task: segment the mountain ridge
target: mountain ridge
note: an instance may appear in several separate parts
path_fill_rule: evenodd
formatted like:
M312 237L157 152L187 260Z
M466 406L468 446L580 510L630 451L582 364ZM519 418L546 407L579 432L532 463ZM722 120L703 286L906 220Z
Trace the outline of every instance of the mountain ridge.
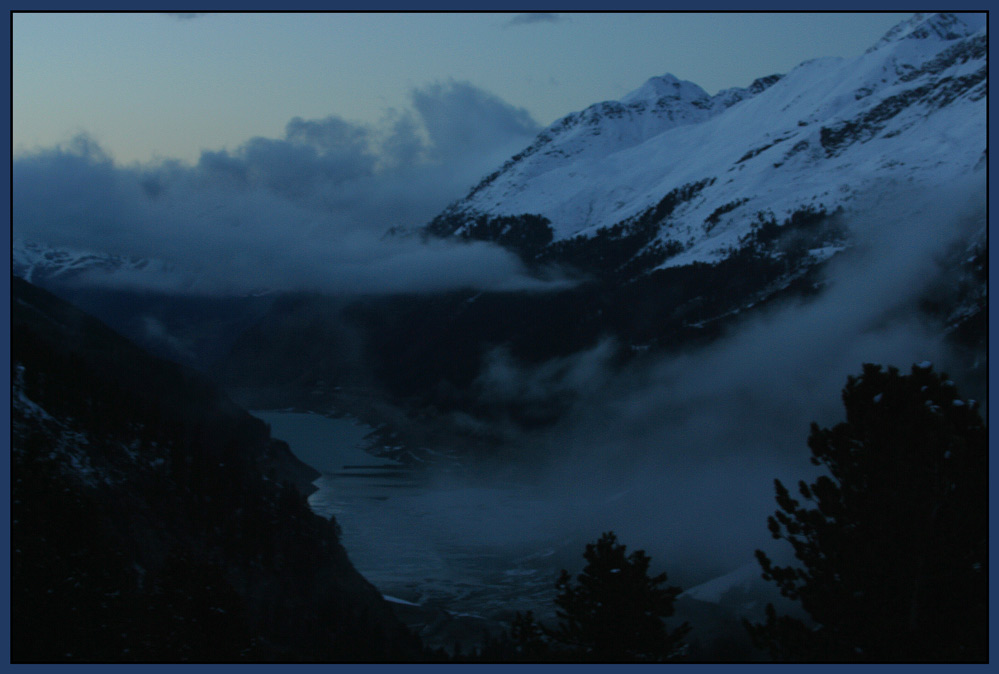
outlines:
M340 542L338 523L313 514L304 499L319 473L296 459L286 443L271 438L267 425L240 408L206 378L176 364L154 358L98 321L40 288L12 278L12 560L13 662L371 661L420 658L420 644L396 618L377 590L355 570Z
M657 243L684 247L668 266L717 261L748 231L747 216L768 209L780 218L808 206L830 210L848 206L863 187L877 181L931 183L982 168L985 149L986 33L975 17L944 14L913 18L897 26L865 54L852 59L831 58L807 61L785 75L762 78L745 90L725 90L710 98L699 86L668 75L653 78L620 101L603 102L564 117L540 133L533 143L449 207L426 229L431 235L479 238L471 224L480 218L538 216L547 219L553 241L589 235L628 222L681 185L715 179L699 201L683 205L673 214L671 231L660 230Z
M518 363L538 366L611 342L623 360L705 345L748 316L822 293L826 268L858 246L857 235L878 237L877 218L865 217L869 205L890 194L934 194L940 200L957 200L961 183L984 181L986 158L987 32L977 16L933 15L910 18L858 58L813 58L785 74L762 77L746 88L723 90L710 97L698 86L667 74L652 78L621 101L601 102L560 119L425 226L386 235L492 242L515 252L530 272L570 279L544 292L486 292L470 287L441 293L325 298L319 293L274 293L220 325L215 307L196 313L191 303L166 311L152 303L126 305L132 319L151 313L170 332L180 330L182 318L198 315L191 343L226 343L211 353L212 370L226 386L246 390L277 387L290 404L327 405L342 391L364 389L402 406L446 412L458 409L489 420L511 414L530 425L549 423L571 404L560 397L542 404L477 400L481 376L495 349L504 349ZM943 261L938 285L922 305L947 334L976 349L984 343L986 235L984 220L955 249L934 251ZM117 320L148 346L156 343L143 320ZM59 269L43 270L47 257L34 255L37 278L59 278ZM102 304L110 315L129 303L118 300Z
M603 101L555 120L529 144L417 231L436 237L494 241L502 245L521 237L532 240L525 259L530 263L550 244L626 227L673 192L712 179L693 201L679 204L640 248L642 270L721 260L748 234L757 212L771 212L779 222L800 210L849 208L863 187L880 182L932 184L984 168L986 154L987 28L982 14L917 14L892 28L863 54L854 58L827 57L805 61L787 73L760 77L747 87L724 89L710 97L699 85L667 74L652 77L618 101ZM57 248L15 237L12 261L14 274L45 285L85 279L113 285L116 278L155 269L157 278L174 270L160 261ZM528 217L547 221L508 236L509 220ZM484 218L508 220L483 229L474 224ZM396 235L413 230L395 226Z

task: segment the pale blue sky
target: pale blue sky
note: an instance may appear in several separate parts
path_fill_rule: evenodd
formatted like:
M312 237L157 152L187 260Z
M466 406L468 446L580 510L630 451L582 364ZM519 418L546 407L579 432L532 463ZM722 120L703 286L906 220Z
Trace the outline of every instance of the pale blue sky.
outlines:
M121 163L167 157L196 162L201 151L237 147L254 136L280 138L290 118L319 119L332 115L363 124L377 124L389 108L407 109L411 90L439 82L466 81L529 113L541 126L598 101L619 98L651 77L668 72L699 84L710 93L777 72L786 72L802 61L820 56L858 56L906 14L562 14L551 20L519 21L512 14L211 14L184 20L161 14L18 14L13 16L13 137L15 154L51 146L86 131Z

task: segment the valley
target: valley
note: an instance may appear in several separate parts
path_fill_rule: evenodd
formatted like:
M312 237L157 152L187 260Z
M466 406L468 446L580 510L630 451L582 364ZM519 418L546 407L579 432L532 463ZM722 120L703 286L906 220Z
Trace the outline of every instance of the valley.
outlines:
M12 251L14 525L19 661L49 658L43 624L59 614L60 661L420 662L455 659L584 661L599 650L566 626L567 583L602 533L652 557L648 575L669 574L668 625L693 625L681 653L633 656L710 662L904 660L906 640L929 644L932 609L971 605L937 651L919 650L919 659L978 660L984 531L981 503L981 441L989 419L987 25L984 13L913 14L856 57L821 57L713 94L668 72L619 97L562 116L544 128L502 101L455 82L415 96L421 116L450 95L506 124L467 185L444 170L443 149L484 141L457 124L453 139L427 119L393 112L391 134L330 118L289 122L284 139L254 138L239 148L204 151L199 163L117 164L90 140L15 158ZM845 605L892 625L872 641L836 625L839 590ZM856 566L829 569L827 549L796 558L790 544L803 531ZM813 564L825 574L796 596L781 564ZM910 601L908 624L884 607ZM879 493L886 515L853 493ZM826 509L802 514L797 497ZM956 574L953 596L935 590ZM918 528L936 531L919 551ZM881 604L860 595L887 587ZM527 611L546 628L524 628ZM968 527L937 529L964 516Z

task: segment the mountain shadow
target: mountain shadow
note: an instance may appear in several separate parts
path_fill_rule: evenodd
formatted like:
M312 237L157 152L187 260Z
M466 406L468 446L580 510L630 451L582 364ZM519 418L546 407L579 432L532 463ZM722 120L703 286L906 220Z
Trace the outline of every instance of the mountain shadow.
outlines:
M304 497L318 473L296 460L285 443L270 437L268 426L234 404L200 374L149 355L99 322L41 289L12 278L12 420L11 641L13 662L289 662L404 661L420 658L420 643L396 618L377 590L355 570L340 542L338 523L312 514Z

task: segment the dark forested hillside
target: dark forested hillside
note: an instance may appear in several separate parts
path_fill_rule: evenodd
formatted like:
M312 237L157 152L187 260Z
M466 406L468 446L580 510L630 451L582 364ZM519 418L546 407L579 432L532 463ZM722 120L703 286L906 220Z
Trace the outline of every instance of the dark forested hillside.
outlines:
M239 391L270 389L263 404L350 407L347 392L361 390L399 405L414 419L456 410L487 423L505 419L529 429L555 422L572 403L568 389L559 388L551 399L492 400L479 390L492 356L499 351L524 367L538 367L585 352L604 342L614 344L614 364L648 356L655 358L711 343L737 329L743 319L819 296L828 282L828 261L816 259L809 251L832 243L847 246L841 213L801 210L780 223L770 214L760 213L728 257L713 264L697 262L627 278L610 272L627 266L625 256L612 263L611 249L594 246L590 252L605 251L601 264L585 267L586 277L575 286L549 292L477 292L472 290L422 295L369 296L348 301L316 295L288 295L276 299L267 314L237 339L218 370L223 385ZM911 312L939 326L949 347L965 364L959 368L962 379L982 383L986 306L984 245L957 245L941 253L941 270ZM587 252L579 243L575 252Z
M199 374L148 355L97 321L41 290L14 277L12 299L12 658L14 662L355 661L407 660L419 656L419 643L395 618L377 590L356 572L339 542L338 525L312 514L304 498L316 473L293 457L285 443L271 438L267 425L242 410Z
M779 224L771 214L757 214L749 232L727 258L714 264L696 263L637 275L631 263L634 248L646 242L640 231L622 234L617 248L601 238L571 240L545 249L544 255L524 262L557 263L579 274L580 283L554 292L491 292L459 291L429 295L370 296L347 302L307 294L278 298L263 318L239 337L219 371L224 386L235 388L272 386L286 391L279 404L322 403L323 399L305 400L298 394L341 386L371 389L415 412L459 410L487 422L506 418L528 428L557 420L570 400L489 401L476 390L490 354L500 348L516 361L531 366L576 354L609 339L617 345L619 363L645 352L657 354L708 343L729 329L744 311L814 294L823 267L808 250L843 237L839 214L816 209L799 211Z

